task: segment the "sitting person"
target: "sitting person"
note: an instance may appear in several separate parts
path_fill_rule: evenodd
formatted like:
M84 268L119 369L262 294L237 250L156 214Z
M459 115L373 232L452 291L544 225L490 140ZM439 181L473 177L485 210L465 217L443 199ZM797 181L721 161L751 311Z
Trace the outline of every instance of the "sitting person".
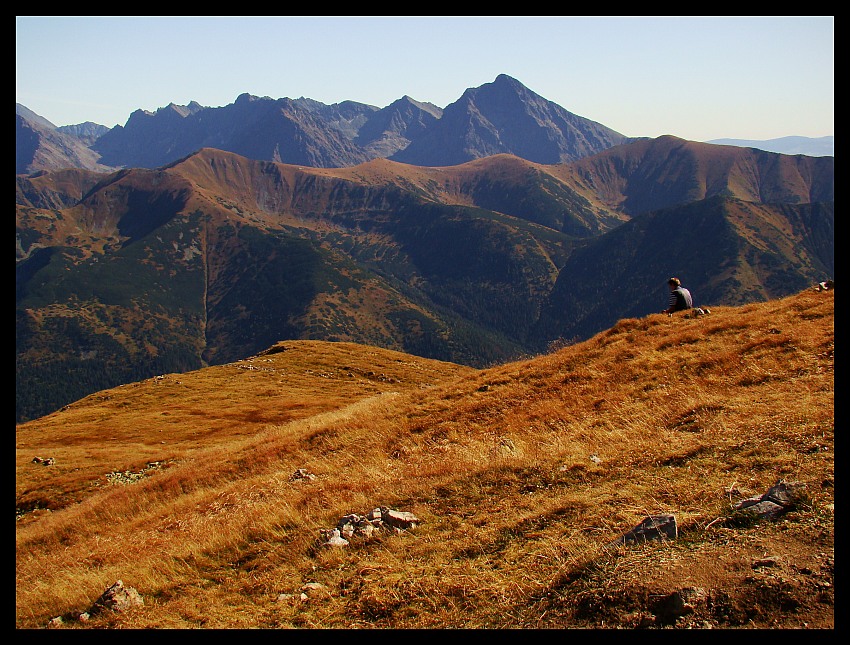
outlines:
M682 287L679 278L671 277L667 282L670 289L670 296L667 309L662 312L670 315L677 311L690 310L693 306L693 302L691 294L688 289Z

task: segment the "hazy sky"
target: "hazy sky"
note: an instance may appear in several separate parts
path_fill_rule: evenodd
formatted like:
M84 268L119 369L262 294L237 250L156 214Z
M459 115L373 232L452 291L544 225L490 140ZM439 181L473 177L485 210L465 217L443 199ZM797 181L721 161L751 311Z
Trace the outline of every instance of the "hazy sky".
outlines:
M790 136L820 137L834 134L834 16L666 17L513 16L500 17L284 16L276 17L166 17L16 16L16 101L58 126L92 121L106 126L123 125L135 109L154 111L171 103L187 105L191 100L213 108L233 103L240 93L276 98L310 98L331 105L348 99L382 108L405 95L443 108L459 99L465 90L492 82L502 72L574 114L597 122L627 136L659 136L667 133L697 142L721 138L768 139Z

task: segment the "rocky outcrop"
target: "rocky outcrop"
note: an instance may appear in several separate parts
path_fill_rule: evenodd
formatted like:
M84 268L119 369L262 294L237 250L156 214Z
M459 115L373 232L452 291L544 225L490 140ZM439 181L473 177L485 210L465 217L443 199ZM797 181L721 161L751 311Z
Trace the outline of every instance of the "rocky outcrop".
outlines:
M608 544L608 547L653 541L675 540L678 536L678 529L676 517L672 514L662 514L660 515L647 516L641 523L622 535L616 540Z
M766 493L750 497L735 504L734 509L737 513L744 513L761 518L773 519L791 509L800 501L806 484L798 482L789 482L779 479Z
M341 547L348 546L352 538L368 539L383 531L399 533L416 528L421 521L413 513L395 510L382 506L373 509L363 516L354 513L343 516L339 519L336 527L332 529L321 529L320 534L323 546L330 547Z
M95 615L103 611L113 611L119 613L124 612L136 607L144 605L144 601L142 597L135 588L125 586L122 580L119 580L104 591L102 595L97 599L88 612L91 615Z
M144 605L144 599L136 589L125 585L123 581L119 579L102 593L87 611L79 612L72 612L64 616L58 616L51 619L46 626L49 630L63 627L67 622L75 621L82 623L86 623L93 617L104 612L123 613Z

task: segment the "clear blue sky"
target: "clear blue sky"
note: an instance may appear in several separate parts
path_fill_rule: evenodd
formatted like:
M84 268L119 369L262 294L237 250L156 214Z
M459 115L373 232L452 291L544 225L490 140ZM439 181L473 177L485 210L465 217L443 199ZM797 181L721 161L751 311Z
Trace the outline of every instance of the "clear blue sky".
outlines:
M216 107L232 104L240 93L276 98L310 98L328 104L351 100L383 108L404 95L445 108L468 89L492 82L501 73L512 76L534 92L577 115L596 121L625 135L656 137L667 133L697 142L721 138L768 139L790 136L820 137L834 134L834 17L592 17L588 16L424 17L341 16L337 17L170 17L16 16L16 101L58 126L92 121L106 126L123 125L135 109L153 111L170 103Z

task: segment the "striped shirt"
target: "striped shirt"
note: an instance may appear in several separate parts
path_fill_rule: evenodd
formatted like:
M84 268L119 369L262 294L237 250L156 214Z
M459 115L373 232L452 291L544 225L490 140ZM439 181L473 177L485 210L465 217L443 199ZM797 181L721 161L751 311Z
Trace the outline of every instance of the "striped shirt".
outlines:
M671 291L668 307L669 311L677 311L691 309L693 305L692 297L688 289L680 286Z

